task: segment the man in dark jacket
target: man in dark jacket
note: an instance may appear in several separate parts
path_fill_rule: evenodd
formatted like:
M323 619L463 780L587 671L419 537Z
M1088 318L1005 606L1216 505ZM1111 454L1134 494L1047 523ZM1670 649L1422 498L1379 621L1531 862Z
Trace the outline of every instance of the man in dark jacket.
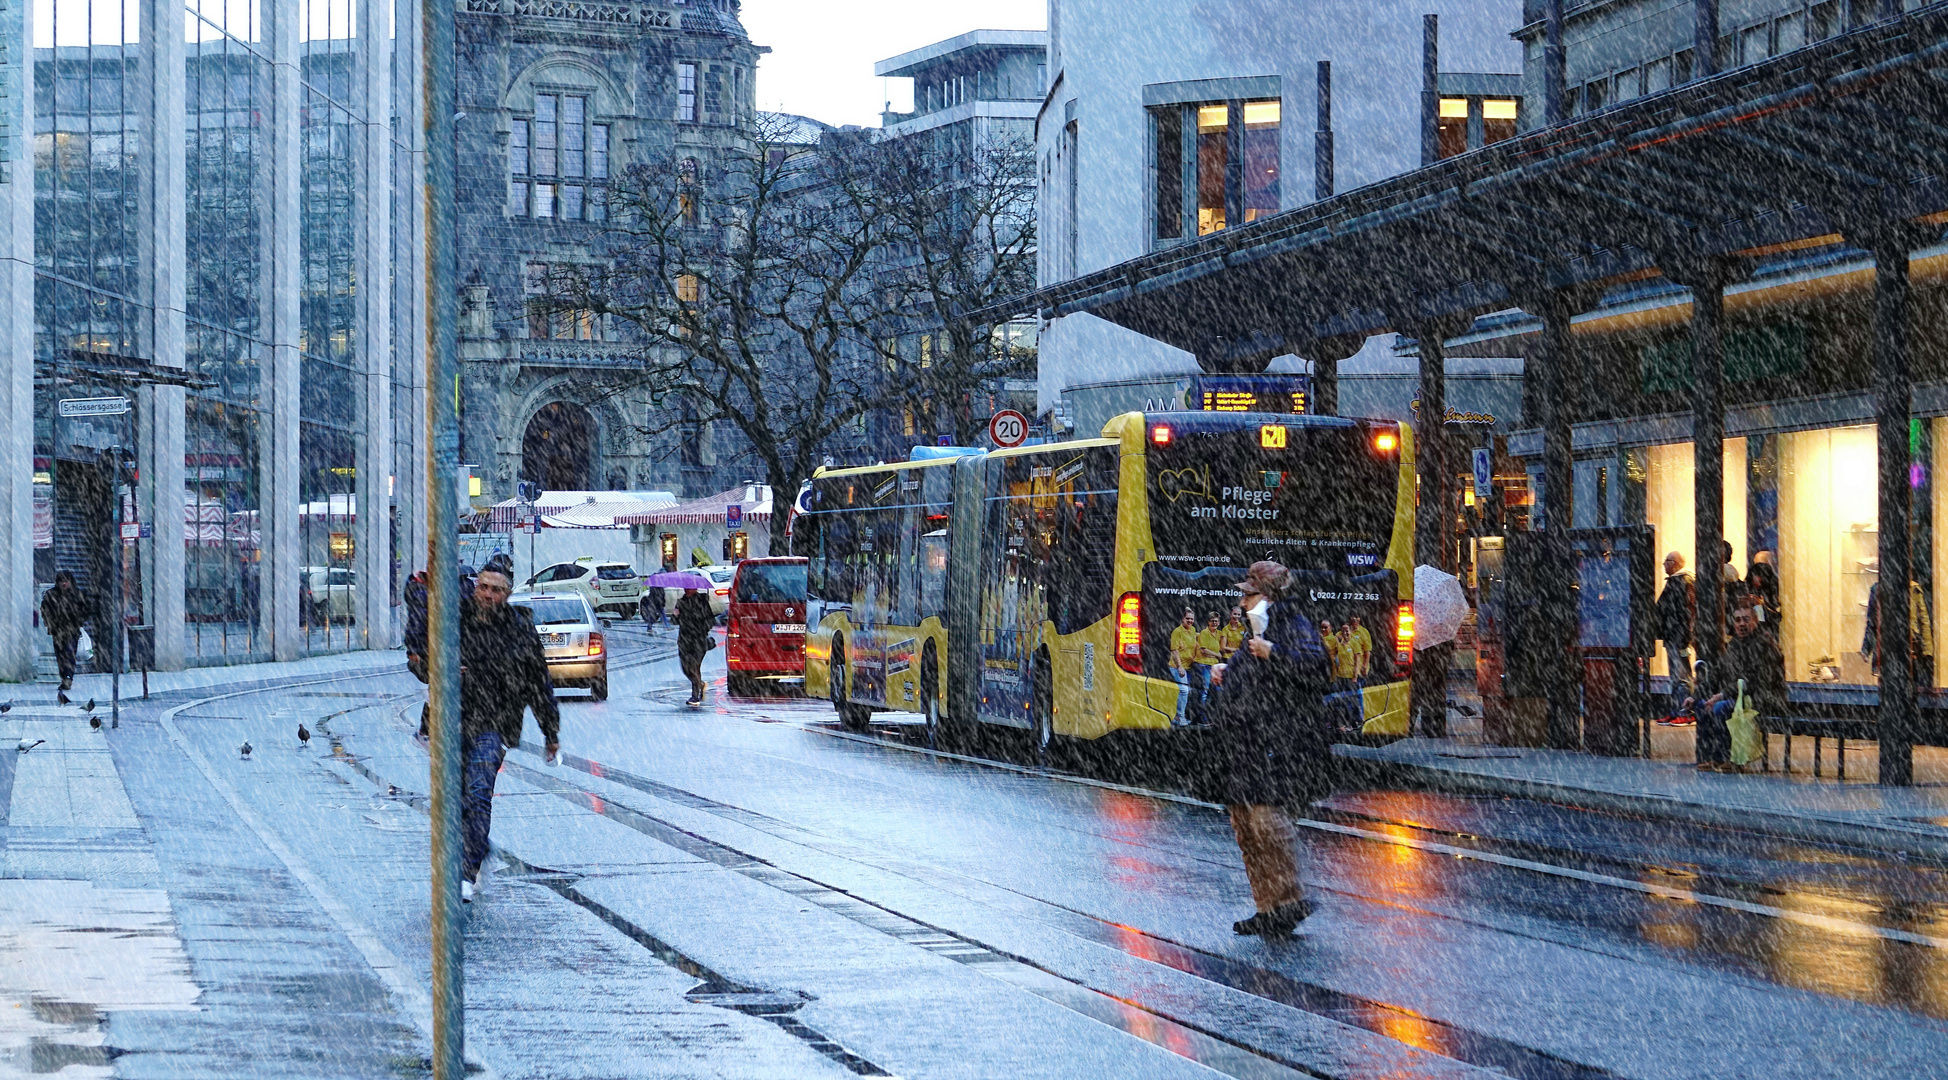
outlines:
M1696 754L1699 768L1708 771L1738 771L1729 760L1730 742L1728 722L1743 679L1746 704L1762 717L1782 715L1788 706L1784 659L1777 641L1769 634L1759 632L1755 610L1747 603L1736 606L1732 614L1733 636L1716 668L1703 674L1696 692L1713 691L1704 701L1687 700L1684 708L1697 722Z
M1253 633L1229 661L1212 671L1222 693L1214 717L1226 755L1225 801L1253 894L1256 914L1234 923L1234 933L1281 939L1312 911L1303 893L1286 808L1305 805L1329 792L1331 756L1323 698L1328 687L1326 652L1319 633L1296 604L1282 599L1292 588L1289 571L1275 562L1258 562L1237 585Z
M525 711L531 707L544 737L546 754L551 762L559 753L559 713L544 654L529 610L506 603L512 588L511 568L495 560L478 572L472 597L463 599L461 614L461 714L463 761L462 819L465 836L462 900L470 903L488 846L493 790L506 751L520 743Z
M686 588L676 607L675 618L678 629L678 650L680 663L684 674L691 681L692 691L687 704L697 706L703 703L705 695L705 684L700 671L703 659L713 644L710 634L716 620L708 598L700 589Z
M1692 679L1691 651L1696 600L1694 580L1684 569L1685 561L1681 553L1673 551L1665 556L1663 566L1667 579L1656 603L1654 624L1657 637L1664 642L1672 683L1672 699L1677 700L1681 692L1687 696Z
M91 619L87 595L76 585L71 572L63 570L56 573L54 586L44 595L41 606L42 623L53 640L60 680L57 696L62 703L68 702L64 692L72 688L78 642L84 623Z

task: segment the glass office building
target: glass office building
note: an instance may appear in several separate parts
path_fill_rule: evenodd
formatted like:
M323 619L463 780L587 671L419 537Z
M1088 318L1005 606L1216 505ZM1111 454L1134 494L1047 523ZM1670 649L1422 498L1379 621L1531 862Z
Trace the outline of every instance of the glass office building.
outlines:
M128 624L154 627L156 667L277 659L393 643L403 552L412 550L424 453L418 324L424 307L418 254L416 10L352 0L191 0L180 10L161 0L9 0L0 6L0 196L0 346L12 351L0 389L0 676L21 680L51 667L50 644L35 615L40 595L64 569L98 600L107 626L117 603Z

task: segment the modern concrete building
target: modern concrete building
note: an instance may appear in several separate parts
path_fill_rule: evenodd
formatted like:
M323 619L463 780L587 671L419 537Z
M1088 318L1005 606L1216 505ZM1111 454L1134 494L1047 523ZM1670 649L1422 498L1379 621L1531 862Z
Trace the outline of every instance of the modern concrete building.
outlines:
M876 63L874 75L911 80L913 112L884 112L880 140L917 142L926 152L913 157L935 169L934 183L953 185L969 178L995 179L996 157L1019 149L1025 154L1033 147L1035 118L1047 85L1047 35L1045 31L975 30ZM1024 370L1014 376L989 380L971 395L969 413L979 424L1001 408L1034 410L1035 321L1022 319L995 330L995 346L1024 357ZM917 443L931 443L954 428L950 420L907 404L880 411L868 420L868 441L850 456L861 461L902 457ZM940 321L925 310L917 310L897 343L898 355L908 363L928 363L942 336ZM1034 255L1032 248L1001 245L1026 261Z
M1522 22L1518 0L1435 2L1200 3L1172 0L1134 8L1101 0L1052 0L1050 7L1050 88L1037 116L1036 137L1042 184L1040 282L1048 286L1416 168L1457 138L1479 143L1504 132L1482 112L1499 115L1514 108L1522 49L1508 34ZM1040 409L1081 432L1098 416L1172 397L1183 376L1245 363L1259 370L1274 356L1274 371L1301 371L1355 354L1365 337L1326 342L1210 341L1195 354L1137 335L1085 314L1051 320L1041 331ZM1389 339L1376 342L1345 370L1400 368ZM1475 112L1438 127L1428 91L1443 91ZM1438 17L1433 85L1427 79L1429 15Z
M1494 475L1485 525L1502 531L1505 576L1482 574L1482 626L1497 658L1481 677L1490 739L1616 754L1640 752L1652 708L1636 686L1564 657L1632 665L1648 659L1651 693L1674 692L1647 618L1655 556L1675 549L1697 570L1693 644L1701 661L1715 664L1725 646L1721 604L1758 605L1783 651L1789 692L1770 729L1876 740L1882 783L1913 783L1913 745L1948 741L1948 698L1936 619L1948 596L1948 484L1948 355L1941 329L1948 316L1948 137L1934 120L1944 100L1934 61L1948 41L1948 3L1752 4L1546 1L1524 5L1530 80L1517 114L1534 130L1444 155L1437 127L1423 167L1244 227L1150 252L1046 288L1024 304L1066 324L1086 313L1202 357L1214 339L1302 343L1354 332L1412 334L1423 398L1440 403L1455 357L1521 357L1524 428L1505 439L1515 476ZM1444 425L1417 432L1417 560L1450 565L1465 472ZM1644 557L1629 589L1578 589L1627 550ZM1443 730L1437 695L1429 695L1423 732ZM1427 91L1438 118L1440 98L1461 90L1436 77Z

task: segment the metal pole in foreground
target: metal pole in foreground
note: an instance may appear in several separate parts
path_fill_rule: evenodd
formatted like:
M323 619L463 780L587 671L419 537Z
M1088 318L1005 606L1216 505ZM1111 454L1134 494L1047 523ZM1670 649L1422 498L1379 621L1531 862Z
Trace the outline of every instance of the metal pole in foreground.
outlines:
M428 324L426 345L429 454L426 503L428 547L428 652L430 719L431 913L433 1040L432 1070L435 1080L464 1080L464 954L461 930L459 862L462 854L459 611L457 572L457 244L454 182L456 171L455 121L456 97L454 5L451 0L422 0L423 126L426 155L425 193Z

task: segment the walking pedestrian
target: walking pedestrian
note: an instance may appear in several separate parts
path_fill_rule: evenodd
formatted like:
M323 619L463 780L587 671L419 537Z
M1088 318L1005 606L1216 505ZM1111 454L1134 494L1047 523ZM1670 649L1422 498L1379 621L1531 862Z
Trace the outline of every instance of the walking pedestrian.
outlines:
M1263 561L1253 564L1238 587L1253 633L1231 662L1213 672L1222 689L1215 722L1225 755L1222 801L1226 803L1257 911L1232 925L1235 933L1276 939L1286 937L1313 910L1303 894L1287 808L1302 807L1331 790L1331 757L1323 699L1328 683L1326 651L1321 636L1295 602L1284 599L1291 586L1290 572L1278 563Z
M520 743L525 711L531 707L544 738L547 758L554 761L559 752L559 712L541 645L529 609L506 603L512 588L512 566L497 554L476 576L472 597L463 597L461 613L461 716L463 763L462 819L465 838L461 900L471 903L488 849L494 786L506 752Z
M642 618L646 625L652 629L660 626L664 621L666 614L667 595L663 586L652 586L646 590L641 607Z
M1690 696L1693 673L1691 664L1694 620L1696 605L1695 581L1685 569L1686 562L1682 553L1673 550L1664 557L1663 564L1666 580L1656 602L1654 622L1656 637L1664 643L1669 669L1672 701L1681 701ZM1683 719L1681 709L1672 709L1666 720L1676 723Z
M701 672L703 658L716 644L711 634L715 619L707 597L699 588L686 588L676 607L675 618L678 629L678 654L683 673L690 681L692 689L687 705L700 706L704 701L706 688Z
M93 621L87 596L75 583L71 572L62 569L56 573L54 586L44 595L41 605L42 622L53 640L60 681L57 697L64 705L67 701L65 693L73 687L78 641L85 622Z

